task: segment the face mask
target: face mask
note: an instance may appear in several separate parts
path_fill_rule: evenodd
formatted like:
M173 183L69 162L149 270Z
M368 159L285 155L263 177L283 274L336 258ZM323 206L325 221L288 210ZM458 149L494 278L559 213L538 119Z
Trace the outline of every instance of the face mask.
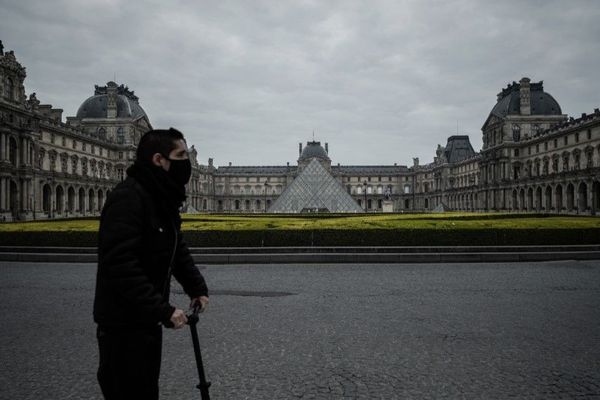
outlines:
M170 162L170 167L167 173L171 178L175 182L183 186L187 184L191 176L191 163L189 159L176 160L167 158Z

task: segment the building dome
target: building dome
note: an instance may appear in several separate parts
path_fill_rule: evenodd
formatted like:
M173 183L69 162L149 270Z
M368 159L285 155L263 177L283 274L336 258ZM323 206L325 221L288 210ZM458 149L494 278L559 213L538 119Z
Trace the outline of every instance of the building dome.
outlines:
M302 151L299 157L298 162L302 161L309 160L313 158L317 158L323 160L330 161L326 150L322 147L320 142L312 141L307 143L306 147Z
M137 119L141 117L148 117L138 102L138 97L124 85L117 86L115 82L108 82L107 86L101 87L96 85L94 95L85 100L78 109L76 117L80 119L87 118L108 118L109 98L109 90L115 91L116 114L116 118L126 118Z
M530 83L527 78L523 78L520 83L514 82L504 89L498 95L498 100L491 113L500 117L505 117L508 115L517 115L521 114L521 84L524 82ZM562 115L561 108L557 101L548 93L543 90L543 81L530 84L530 115Z

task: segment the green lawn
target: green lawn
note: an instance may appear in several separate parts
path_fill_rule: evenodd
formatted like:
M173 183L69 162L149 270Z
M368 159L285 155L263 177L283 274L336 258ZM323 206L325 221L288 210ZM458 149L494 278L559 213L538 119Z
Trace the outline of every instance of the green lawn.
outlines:
M567 229L600 228L600 217L582 216L559 216L493 213L453 213L434 214L383 214L361 215L325 215L320 217L312 215L184 215L183 230L188 231L275 230L316 230L325 229L329 230L344 229L438 229L442 230L463 229ZM0 232L39 232L43 231L64 232L93 232L98 230L99 221L95 219L39 221L0 224Z

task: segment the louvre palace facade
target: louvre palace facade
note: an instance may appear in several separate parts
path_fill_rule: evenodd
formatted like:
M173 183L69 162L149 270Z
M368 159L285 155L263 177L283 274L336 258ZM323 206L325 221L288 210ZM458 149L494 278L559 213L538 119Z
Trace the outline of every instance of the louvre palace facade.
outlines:
M449 136L444 146L438 145L431 163L422 164L414 157L412 165L342 165L331 162L329 144L315 141L299 144L297 162L291 165L235 166L214 166L211 158L206 165L198 163L195 147L190 148L193 170L188 190L187 212L259 213L264 212L413 212L454 210L477 211L508 211L575 214L597 214L600 210L600 112L597 108L591 113L574 118L563 114L559 103L544 90L543 83L524 78L510 84L497 95L497 102L483 123L483 148L476 153L466 135ZM34 92L26 96L24 82L27 73L12 51L5 52L0 41L0 220L5 221L78 217L99 215L106 197L114 186L123 179L127 168L134 160L136 144L143 133L152 126L135 93L126 86L110 82L103 86L95 86L93 94L83 101L76 114L63 119L62 110L39 102Z

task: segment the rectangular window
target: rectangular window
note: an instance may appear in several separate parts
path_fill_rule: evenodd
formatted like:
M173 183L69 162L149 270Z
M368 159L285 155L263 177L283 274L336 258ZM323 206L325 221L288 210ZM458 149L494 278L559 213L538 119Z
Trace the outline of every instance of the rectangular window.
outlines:
M514 156L517 157L519 156L519 149L514 149Z
M578 143L579 143L579 132L576 132L575 135L575 142Z
M555 149L558 147L557 140L558 139L554 139L554 140L553 144Z
M548 142L545 142L544 145L545 152L546 151L548 150Z
M539 144L536 144L536 153L539 153Z
M76 149L77 143L76 139L75 141L74 139L72 142L72 148L75 149Z
M123 152L119 152L118 154L118 158L121 159L123 159Z
M565 136L564 139L564 144L565 146L568 145L568 136Z
M82 151L84 151L85 153L86 149L86 143L84 143L86 142L82 143Z
M587 139L590 140L591 138L591 129L588 129L587 132Z
M528 149L528 155L531 155L531 146L529 146Z

